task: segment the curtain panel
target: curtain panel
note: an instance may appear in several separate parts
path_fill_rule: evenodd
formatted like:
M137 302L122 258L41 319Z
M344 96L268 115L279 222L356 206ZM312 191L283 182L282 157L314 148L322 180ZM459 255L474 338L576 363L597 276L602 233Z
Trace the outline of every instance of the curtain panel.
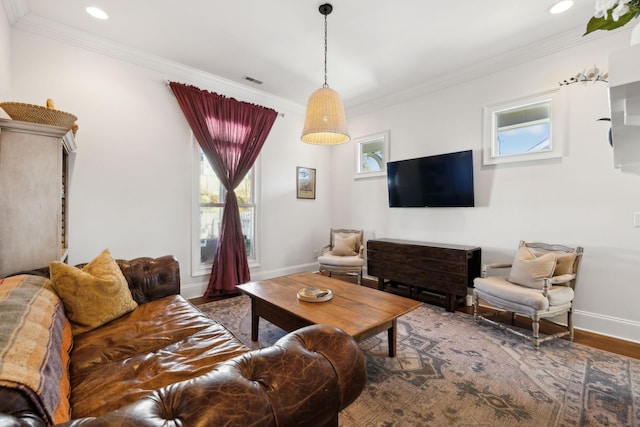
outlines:
M240 101L188 85L170 81L170 86L197 141L220 181L226 190L226 194L220 233L217 249L209 282L205 295L207 297L233 292L238 284L247 283L250 279L250 275L237 200L234 190L248 173L255 162L277 117L277 112L272 109Z

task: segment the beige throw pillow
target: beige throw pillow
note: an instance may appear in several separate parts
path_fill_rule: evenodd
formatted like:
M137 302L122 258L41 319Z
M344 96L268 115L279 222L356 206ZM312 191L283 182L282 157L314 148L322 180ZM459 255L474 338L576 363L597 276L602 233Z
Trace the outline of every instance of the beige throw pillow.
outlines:
M553 276L558 276L564 274L573 274L574 265L577 255L575 252L570 253L562 252L553 252L556 256L557 263L554 271ZM538 257L544 254L549 253L541 250L531 251L537 257Z
M106 248L101 254L81 269L56 261L50 262L51 285L63 302L66 314L72 325L72 331L74 335L92 330L131 311L137 307L137 303L133 299L126 280L116 262Z
M548 253L541 256L537 257L527 248L523 246L518 251L514 259L508 279L510 282L531 288L538 289L543 289L544 278L552 277L556 264L556 254L552 253Z
M555 253L557 261L554 273L554 276L565 274L573 274L573 268L574 264L577 254L575 253Z
M357 237L355 234L345 236L341 236L338 234L334 234L334 245L332 250L332 254L339 256L353 256L357 255L356 249Z

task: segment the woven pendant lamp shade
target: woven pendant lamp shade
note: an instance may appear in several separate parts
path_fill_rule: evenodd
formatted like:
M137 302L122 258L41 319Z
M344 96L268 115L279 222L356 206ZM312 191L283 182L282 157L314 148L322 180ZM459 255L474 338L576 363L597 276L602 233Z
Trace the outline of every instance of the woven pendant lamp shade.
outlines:
M306 143L321 145L334 145L348 142L350 139L347 128L344 107L341 99L338 93L334 90L327 87L323 87L313 92L308 101L303 132L301 140Z

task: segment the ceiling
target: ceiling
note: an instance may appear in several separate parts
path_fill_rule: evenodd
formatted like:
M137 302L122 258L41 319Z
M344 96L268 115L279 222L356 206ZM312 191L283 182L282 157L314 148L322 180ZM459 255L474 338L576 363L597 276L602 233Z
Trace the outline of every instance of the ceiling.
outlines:
M533 55L542 55L567 43L579 43L586 24L593 12L595 0L577 0L571 10L559 15L551 15L547 10L554 0L449 0L445 1L403 0L394 2L377 0L332 0L333 13L328 16L328 85L342 95L347 109L401 94L408 96L426 85L462 79L475 69L477 73L511 64L504 58L524 60ZM53 22L90 35L183 64L303 105L312 91L323 85L324 18L317 10L322 0L280 0L269 2L262 0L181 0L3 0L6 9L20 10L16 21ZM109 14L109 20L100 22L83 11L87 5L99 6ZM263 82L260 86L243 79L246 75Z

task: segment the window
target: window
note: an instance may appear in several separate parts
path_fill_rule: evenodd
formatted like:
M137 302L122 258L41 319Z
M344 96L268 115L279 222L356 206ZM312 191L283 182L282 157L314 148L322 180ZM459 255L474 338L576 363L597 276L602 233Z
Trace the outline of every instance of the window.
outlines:
M210 165L201 149L196 144L198 157L197 168L197 220L195 221L197 229L197 237L196 242L199 250L194 251L194 270L209 270L214 258L220 233L226 191ZM250 263L256 261L256 224L255 165L235 190L238 203L247 256Z
M543 102L505 111L496 112L497 139L496 143L497 155L502 156L514 155L528 153L549 151L551 149L550 142L551 136L550 101L543 101Z
M356 139L356 173L355 178L363 178L386 175L386 165L388 157L389 131L386 131Z
M501 104L485 107L485 126L483 156L483 164L487 165L511 162L535 160L562 157L564 140L563 129L563 122L564 106L558 90L549 92Z

